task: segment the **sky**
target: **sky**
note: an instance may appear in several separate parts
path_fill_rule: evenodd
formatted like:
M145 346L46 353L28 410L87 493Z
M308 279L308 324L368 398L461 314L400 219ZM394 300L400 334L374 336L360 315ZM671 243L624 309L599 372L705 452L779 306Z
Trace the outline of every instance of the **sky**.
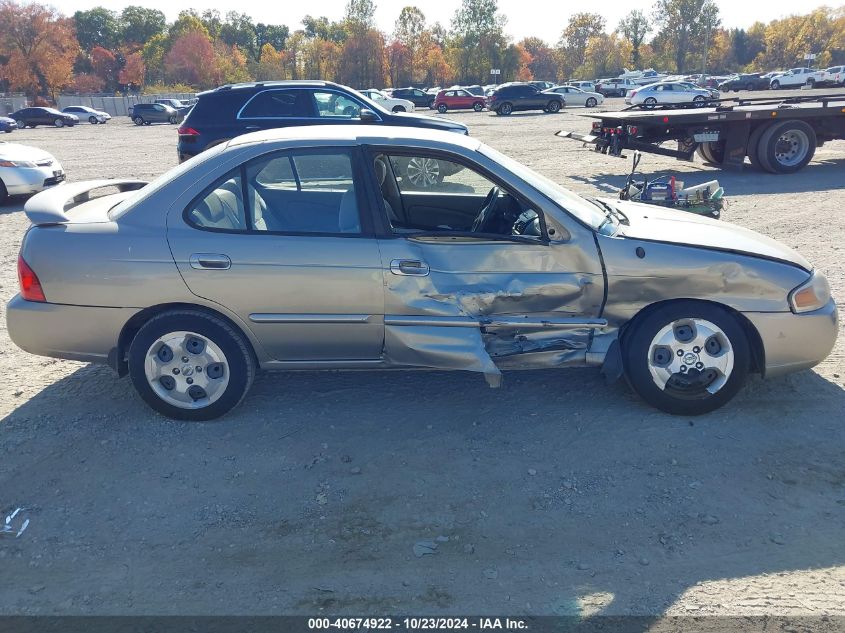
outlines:
M248 13L257 22L289 25L292 31L301 28L301 19L306 15L320 16L324 15L333 20L340 19L344 13L347 0L321 0L314 4L284 0L272 0L241 5L219 0L193 0L189 3L171 0L45 0L63 13L70 15L76 11L101 6L118 11L130 3L163 10L169 21L173 21L181 10L191 8L201 12L207 9L217 9L223 14L232 9ZM517 40L530 36L540 37L552 43L557 41L571 14L581 11L598 12L606 18L609 30L613 30L623 15L637 7L650 14L654 0L598 0L592 3L573 2L569 0L499 0L500 11L507 17L506 32ZM792 0L715 0L720 8L723 27L748 27L756 21L765 22L797 13L806 13L825 4L836 6L838 1L820 2L813 0L797 3ZM455 11L460 4L459 0L427 0L417 5L424 13L429 23L438 21L448 28ZM376 0L376 19L379 29L389 33L393 31L395 20L403 7L412 4L412 0Z

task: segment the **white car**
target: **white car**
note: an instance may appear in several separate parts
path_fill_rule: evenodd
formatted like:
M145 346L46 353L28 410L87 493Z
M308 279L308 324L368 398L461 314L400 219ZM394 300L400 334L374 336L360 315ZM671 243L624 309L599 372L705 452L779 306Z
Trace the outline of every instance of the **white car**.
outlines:
M636 105L648 108L652 108L659 105L686 104L691 104L697 107L703 107L713 100L719 98L718 91L702 88L683 82L661 82L641 87L629 92L625 98L625 103L629 105Z
M552 88L544 92L553 92L564 96L567 106L582 106L592 108L603 103L604 96L599 93L591 91L586 91L578 87L571 85L563 85Z
M825 69L823 72L823 76L822 80L825 85L832 86L841 86L845 85L845 66L835 66Z
M88 120L91 124L95 124L99 123L104 124L111 119L111 115L106 112L96 110L87 106L77 105L65 107L62 112L75 115L81 121Z
M809 68L802 68L801 67L791 69L780 75L773 78L770 83L771 89L776 90L782 88L808 86L812 88L817 84L821 85L824 80L824 71L821 71Z
M412 112L416 109L412 101L387 96L384 92L372 88L360 91L364 96L377 103L384 108L393 112Z
M39 192L51 186L57 185L65 180L65 174L61 165L52 155L38 148L14 143L8 143L0 141L0 204L4 203L9 195L27 195Z
M588 92L595 92L596 88L596 83L589 81L574 81L567 81L564 85L577 87L583 91Z

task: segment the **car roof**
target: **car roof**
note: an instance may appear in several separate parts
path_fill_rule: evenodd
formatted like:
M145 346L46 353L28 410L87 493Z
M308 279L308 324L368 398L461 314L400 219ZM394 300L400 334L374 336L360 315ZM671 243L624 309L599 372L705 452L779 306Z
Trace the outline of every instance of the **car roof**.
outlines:
M472 151L476 151L481 144L479 140L454 132L411 127L364 125L352 124L354 125L329 125L295 126L271 129L250 133L236 137L227 143L231 147L248 144L281 141L340 141L373 144L398 144L403 141L444 143L459 146Z
M313 80L280 80L278 81L252 82L248 82L233 84L228 84L209 90L200 93L196 95L197 97L229 91L251 90L257 88L288 87L325 87L329 86L336 87L339 85L332 82Z

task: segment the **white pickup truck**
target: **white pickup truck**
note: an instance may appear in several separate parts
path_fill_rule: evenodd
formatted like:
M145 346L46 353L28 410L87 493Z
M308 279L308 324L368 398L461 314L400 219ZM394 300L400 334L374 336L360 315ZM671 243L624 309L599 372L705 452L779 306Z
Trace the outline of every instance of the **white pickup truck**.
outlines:
M841 86L845 85L845 66L835 66L827 68L823 72L823 83L827 86Z
M771 89L776 90L783 88L792 88L806 86L812 88L818 85L822 85L824 81L824 71L808 68L793 68L780 75L778 75L772 78L770 84Z

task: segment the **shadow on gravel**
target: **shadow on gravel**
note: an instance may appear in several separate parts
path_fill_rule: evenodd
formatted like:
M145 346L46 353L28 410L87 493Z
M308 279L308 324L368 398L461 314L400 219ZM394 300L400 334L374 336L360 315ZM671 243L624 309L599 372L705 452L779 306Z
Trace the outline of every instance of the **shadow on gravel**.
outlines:
M506 373L503 389L491 391L477 375L457 372L340 372L263 374L241 406L221 421L201 424L171 423L148 410L125 381L103 367L85 366L39 392L0 422L0 503L29 507L32 524L21 538L0 541L4 578L13 579L0 594L0 613L89 614L282 614L487 614L601 616L663 614L686 591L702 582L845 565L845 465L843 461L845 390L810 371L771 381L754 380L727 408L700 418L669 417L644 406L621 385L606 387L595 370L560 370ZM705 593L697 600L730 601L731 597ZM789 596L771 594L780 607L789 606ZM424 541L431 546L417 556L413 546ZM651 621L644 617L634 627L646 631Z
M703 183L715 179L724 187L726 197L749 195L790 193L806 193L816 194L820 191L845 189L845 181L842 177L845 159L816 159L797 174L786 175L772 174L760 171L747 164L742 172L719 169L709 165L694 165L698 172L663 170L649 171L646 163L649 156L645 155L642 169L638 171L636 178L652 180L660 176L675 176L687 186ZM625 184L627 178L626 174L601 174L594 176L569 176L573 180L594 186L603 193L617 194ZM617 162L620 172L630 168L630 160L606 158Z
M13 197L9 197L4 204L0 204L0 215L5 215L19 212L23 212L24 205L28 197L16 196Z

